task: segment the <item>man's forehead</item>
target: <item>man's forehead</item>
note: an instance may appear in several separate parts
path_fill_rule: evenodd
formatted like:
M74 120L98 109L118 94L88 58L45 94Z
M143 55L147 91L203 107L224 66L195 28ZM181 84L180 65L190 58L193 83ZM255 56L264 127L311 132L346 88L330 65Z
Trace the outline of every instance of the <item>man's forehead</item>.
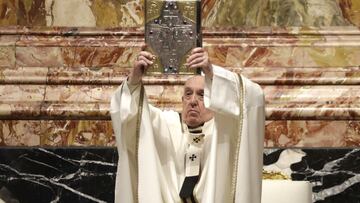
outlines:
M194 76L190 78L186 81L186 82L184 86L185 89L189 89L187 88L194 89L204 89L205 81L205 80L204 76Z

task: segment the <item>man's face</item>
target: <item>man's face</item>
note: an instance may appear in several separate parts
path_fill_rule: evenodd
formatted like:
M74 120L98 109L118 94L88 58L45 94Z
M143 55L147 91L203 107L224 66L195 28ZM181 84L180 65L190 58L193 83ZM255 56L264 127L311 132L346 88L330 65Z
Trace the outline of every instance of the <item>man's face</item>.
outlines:
M190 127L195 127L199 126L213 117L213 112L205 108L204 103L204 87L205 83L204 81L204 77L200 76L196 76L187 80L184 87L184 93L182 97L183 108L181 116L183 121Z

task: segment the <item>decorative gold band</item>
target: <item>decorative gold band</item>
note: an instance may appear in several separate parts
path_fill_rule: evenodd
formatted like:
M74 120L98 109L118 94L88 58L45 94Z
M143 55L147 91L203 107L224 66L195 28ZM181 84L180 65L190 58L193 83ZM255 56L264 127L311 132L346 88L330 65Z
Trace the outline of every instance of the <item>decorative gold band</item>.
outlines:
M233 198L233 202L235 202L236 189L237 179L238 165L240 148L241 142L241 138L243 126L244 110L244 104L245 88L243 84L242 76L239 74L238 73L239 91L239 108L240 110L238 120L238 126L236 142L236 151L234 163L233 167L232 184L231 194Z
M136 126L136 146L135 153L136 163L135 167L137 172L136 177L136 190L134 199L135 203L138 203L139 201L139 160L138 156L139 144L140 131L142 114L143 110L144 91L144 87L141 83L140 97L139 99L138 110Z

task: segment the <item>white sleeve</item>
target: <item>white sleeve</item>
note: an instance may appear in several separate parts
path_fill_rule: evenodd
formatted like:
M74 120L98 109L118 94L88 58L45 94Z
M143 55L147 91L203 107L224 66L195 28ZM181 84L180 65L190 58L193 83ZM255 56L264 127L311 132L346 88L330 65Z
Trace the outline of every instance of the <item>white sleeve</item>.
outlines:
M110 113L113 114L117 112L120 113L121 119L120 121L123 122L132 118L137 114L138 107L138 103L140 94L141 85L133 86L129 86L131 87L130 89L128 84L125 80L122 85L118 88L112 96L110 106Z
M205 107L210 109L216 113L225 114L227 115L238 116L240 111L239 97L241 89L238 75L237 74L215 65L213 65L213 78L205 77L205 82L204 99Z
M124 137L130 137L127 139L134 139L132 138L136 133L136 128L138 109L141 89L141 85L135 85L137 86L129 85L125 80L122 85L118 88L112 96L110 106L111 119L112 121L114 132L116 136L118 142L124 143ZM155 130L160 126L160 122L162 122L160 118L163 111L149 104L146 98L146 95L144 91L144 101L143 105L147 105L149 108L149 114L150 118L149 122L151 122L154 129Z

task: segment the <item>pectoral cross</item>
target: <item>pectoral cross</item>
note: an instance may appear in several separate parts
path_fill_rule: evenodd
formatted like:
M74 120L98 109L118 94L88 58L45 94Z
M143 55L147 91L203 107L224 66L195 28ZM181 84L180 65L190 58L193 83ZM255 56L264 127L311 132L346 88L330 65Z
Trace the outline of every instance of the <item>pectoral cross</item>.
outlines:
M197 158L198 157L194 154L191 154L193 155L188 158L192 160L190 161L195 161L193 160Z

